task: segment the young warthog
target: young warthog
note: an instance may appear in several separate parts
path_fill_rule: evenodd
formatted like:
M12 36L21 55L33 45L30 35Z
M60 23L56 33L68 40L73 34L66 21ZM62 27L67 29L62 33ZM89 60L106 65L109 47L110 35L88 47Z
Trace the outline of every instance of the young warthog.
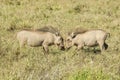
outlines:
M99 29L96 29L92 30L88 30L73 32L70 34L69 35L67 38L66 43L66 48L69 49L74 45L77 46L77 50L79 50L85 46L92 47L99 45L101 50L102 52L102 50L106 50L108 47L108 46L105 42L106 39L109 33L108 33L103 30Z
M48 46L52 45L56 45L62 50L64 50L64 44L62 36L60 34L57 29L54 28L50 26L46 27L44 27L40 29L30 30L26 29L21 31L17 33L17 38L20 44L20 48L21 47L26 44L32 47L43 46L44 51L47 53L48 53L49 49L48 50Z

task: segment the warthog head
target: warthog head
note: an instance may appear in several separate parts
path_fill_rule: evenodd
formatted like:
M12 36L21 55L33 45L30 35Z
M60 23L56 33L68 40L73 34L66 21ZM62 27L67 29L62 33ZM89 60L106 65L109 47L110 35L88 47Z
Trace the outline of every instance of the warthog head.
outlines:
M45 26L45 27L38 29L37 30L37 31L48 32L52 33L54 36L54 44L58 46L60 50L64 50L65 49L64 46L64 42L63 38L60 34L59 30L58 29L51 26Z
M80 28L76 28L75 30L68 32L68 36L66 40L66 48L67 50L71 48L74 44L74 38L79 34L80 34L84 33L88 31L87 29ZM75 45L76 45L76 44L75 43Z
M68 36L66 40L66 50L70 49L73 45L72 42L72 38L73 40L72 36Z
M65 50L64 45L64 40L62 36L61 35L57 35L56 34L55 43L59 48L61 50Z

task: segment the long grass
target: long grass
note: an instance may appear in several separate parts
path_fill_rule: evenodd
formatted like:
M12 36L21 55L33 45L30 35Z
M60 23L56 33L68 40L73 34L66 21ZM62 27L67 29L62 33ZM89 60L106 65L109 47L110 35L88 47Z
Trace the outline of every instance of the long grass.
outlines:
M120 80L120 26L120 1L118 0L0 0L0 80ZM28 46L26 46L20 50L19 47L18 41L17 41L15 36L17 32L23 29L28 28L32 29L39 28L40 28L46 25L50 25L59 29L60 30L63 37L66 38L67 32L74 29L78 27L90 29L103 29L110 33L111 34L110 38L107 38L106 43L108 43L109 47L106 51L101 54L98 51L95 55L91 48L89 52L86 48L79 52L76 51L74 47L68 51L62 51L58 50L55 46L48 47L50 48L50 53L46 56L45 56L41 47L32 48Z

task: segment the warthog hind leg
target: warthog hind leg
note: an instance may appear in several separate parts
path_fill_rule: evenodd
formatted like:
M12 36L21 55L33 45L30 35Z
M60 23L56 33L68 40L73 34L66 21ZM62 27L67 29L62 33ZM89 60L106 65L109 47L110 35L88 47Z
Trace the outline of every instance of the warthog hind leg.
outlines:
M105 51L108 47L108 44L104 43L104 45Z
M99 41L99 45L102 53L103 50L105 50L104 43L102 40L100 43Z

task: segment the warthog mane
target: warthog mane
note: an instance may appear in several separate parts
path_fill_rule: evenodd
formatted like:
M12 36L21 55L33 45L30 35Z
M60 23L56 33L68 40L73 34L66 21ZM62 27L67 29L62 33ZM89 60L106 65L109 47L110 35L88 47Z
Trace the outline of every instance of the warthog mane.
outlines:
M48 32L59 35L60 34L59 30L51 26L46 26L44 27L43 27L39 29L35 29L35 31L37 31Z

